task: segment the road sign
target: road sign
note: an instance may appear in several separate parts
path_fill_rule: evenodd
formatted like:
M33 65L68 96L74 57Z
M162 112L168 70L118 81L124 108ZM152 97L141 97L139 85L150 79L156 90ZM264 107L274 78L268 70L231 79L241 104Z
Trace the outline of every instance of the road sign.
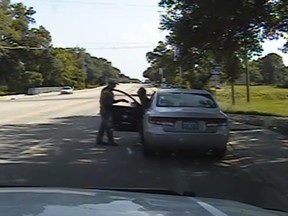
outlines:
M221 67L216 67L212 69L211 74L214 75L221 75Z
M163 68L159 68L159 74L162 75L163 75Z

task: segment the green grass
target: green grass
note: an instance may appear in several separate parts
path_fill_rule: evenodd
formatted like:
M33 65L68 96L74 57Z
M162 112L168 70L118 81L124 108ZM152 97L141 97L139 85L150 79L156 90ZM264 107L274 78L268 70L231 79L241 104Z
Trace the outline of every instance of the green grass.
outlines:
M236 105L232 106L231 92L231 88L232 87L228 86L220 90L217 90L216 97L222 108L225 112L244 114L259 115L287 116L288 116L288 89L269 86L251 86L250 89L251 94L250 99L251 97L250 103L246 102L246 86L235 86L235 91Z

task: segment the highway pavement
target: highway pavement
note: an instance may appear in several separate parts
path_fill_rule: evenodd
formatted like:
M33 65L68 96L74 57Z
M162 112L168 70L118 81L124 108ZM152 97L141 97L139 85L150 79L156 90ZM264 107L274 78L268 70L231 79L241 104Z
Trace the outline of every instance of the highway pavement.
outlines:
M221 160L214 160L208 156L194 153L164 154L154 158L144 158L141 153L141 146L137 144L139 140L138 133L115 132L116 141L121 145L117 147L110 146L100 147L95 145L95 141L99 124L99 96L101 88L78 91L71 95L61 95L57 93L32 96L20 96L12 100L0 100L0 186L36 186L82 188L164 188L181 192L188 191L192 192L197 196L234 200L268 208L276 208L288 211L288 186L287 182L288 174L287 164L288 138L265 129L233 123L227 156ZM134 95L141 85L135 84L122 84L117 88Z

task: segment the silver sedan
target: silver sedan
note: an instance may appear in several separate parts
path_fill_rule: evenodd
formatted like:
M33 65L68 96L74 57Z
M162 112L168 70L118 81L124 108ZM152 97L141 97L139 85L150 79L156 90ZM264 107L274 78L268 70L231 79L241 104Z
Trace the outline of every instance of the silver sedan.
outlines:
M175 150L179 149L190 150L210 150L216 157L223 157L226 152L229 135L229 127L227 115L223 113L214 98L209 92L204 90L182 89L161 89L152 96L150 107L146 110L142 119L144 137L143 152L144 156L151 156L157 151L163 149ZM115 130L122 131L137 131L139 123L139 117L140 113L135 104L136 100L130 95L129 97L135 101L133 106L129 107L119 106L114 106L113 126Z
M152 151L162 148L171 149L203 149L212 150L217 155L221 157L225 155L229 134L228 118L221 110L217 103L209 92L204 90L169 89L162 89L157 92L152 99L150 107L146 112L144 116L143 123L145 142L143 147L143 151L145 155L152 153Z

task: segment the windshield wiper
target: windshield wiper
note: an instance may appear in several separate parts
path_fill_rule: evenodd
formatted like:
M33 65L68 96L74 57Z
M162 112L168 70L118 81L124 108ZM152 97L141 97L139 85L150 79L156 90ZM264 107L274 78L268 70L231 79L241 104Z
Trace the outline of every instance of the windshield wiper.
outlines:
M176 191L163 188L127 188L112 188L108 187L110 188L86 188L89 189L106 190L114 191L129 192L141 193L156 194L167 195L184 196L188 196L195 197L195 193L190 191L186 191L182 193L176 192Z

